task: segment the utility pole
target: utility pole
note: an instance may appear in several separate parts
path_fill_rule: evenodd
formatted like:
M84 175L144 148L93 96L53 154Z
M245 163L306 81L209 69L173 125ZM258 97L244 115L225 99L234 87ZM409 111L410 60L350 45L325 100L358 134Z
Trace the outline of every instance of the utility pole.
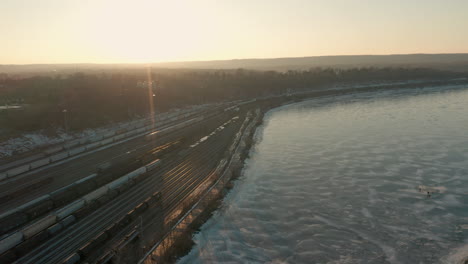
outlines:
M143 219L141 215L139 218L140 221L139 226L139 233L140 241L143 241L143 229L144 231L143 224Z
M65 109L62 111L64 114L64 126L65 132L68 132L68 127L67 112L68 112L67 109Z

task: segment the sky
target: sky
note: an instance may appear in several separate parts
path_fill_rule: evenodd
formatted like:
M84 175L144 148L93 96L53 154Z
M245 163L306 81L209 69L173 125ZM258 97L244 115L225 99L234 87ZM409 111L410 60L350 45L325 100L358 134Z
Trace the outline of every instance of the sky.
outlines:
M468 53L468 0L184 0L0 0L0 64L69 63L129 63L257 58L294 57L333 55L429 53Z

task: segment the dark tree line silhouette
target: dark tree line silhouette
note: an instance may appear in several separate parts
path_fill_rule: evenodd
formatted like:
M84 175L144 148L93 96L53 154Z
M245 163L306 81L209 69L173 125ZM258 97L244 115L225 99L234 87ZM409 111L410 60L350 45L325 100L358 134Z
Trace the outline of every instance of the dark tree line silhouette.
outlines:
M0 127L23 131L63 127L65 117L70 129L77 130L148 115L151 101L157 112L190 105L252 98L292 91L317 90L334 84L412 80L442 80L460 77L460 73L418 68L368 68L348 69L316 68L305 71L289 71L285 72L265 71L254 71L242 69L230 70L174 70L146 69L124 72L76 73L68 75L40 76L23 78L11 77L6 74L0 75L0 105L21 104L25 106L20 110L0 110Z

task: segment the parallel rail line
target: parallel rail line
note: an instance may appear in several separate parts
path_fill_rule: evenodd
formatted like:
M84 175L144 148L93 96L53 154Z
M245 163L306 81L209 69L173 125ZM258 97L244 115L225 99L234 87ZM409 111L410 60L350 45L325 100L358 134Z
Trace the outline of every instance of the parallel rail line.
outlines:
M189 193L213 168L213 161L221 152L224 148L224 144L215 144L215 147L210 147L210 143L222 136L215 136L210 138L192 150L183 161L179 163L181 159L175 159L164 164L162 168L132 188L119 195L114 200L103 206L92 214L61 232L58 237L55 237L35 249L17 261L17 263L54 263L63 259L74 252L84 243L85 243L98 233L114 222L123 214L135 207L155 191L161 191L163 199L169 201L168 208L175 207L178 201L178 195L184 195ZM163 196L168 195L168 200ZM195 163L199 167L194 167Z

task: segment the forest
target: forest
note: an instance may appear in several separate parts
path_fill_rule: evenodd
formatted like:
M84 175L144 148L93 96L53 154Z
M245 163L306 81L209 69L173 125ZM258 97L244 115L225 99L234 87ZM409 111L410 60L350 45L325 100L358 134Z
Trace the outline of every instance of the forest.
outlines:
M199 104L252 98L295 91L318 90L338 84L402 81L407 80L441 80L466 77L468 74L464 73L420 68L385 68L368 67L348 69L324 68L314 68L303 71L258 71L242 69L226 70L204 70L143 68L139 69L92 72L80 72L69 74L53 74L23 77L0 74L0 106L13 105L21 105L19 109L0 109L0 125L4 132L18 132L38 130L54 130L66 127L71 130L80 130L144 116L150 114L150 103L154 104L156 112L163 111L173 108Z

